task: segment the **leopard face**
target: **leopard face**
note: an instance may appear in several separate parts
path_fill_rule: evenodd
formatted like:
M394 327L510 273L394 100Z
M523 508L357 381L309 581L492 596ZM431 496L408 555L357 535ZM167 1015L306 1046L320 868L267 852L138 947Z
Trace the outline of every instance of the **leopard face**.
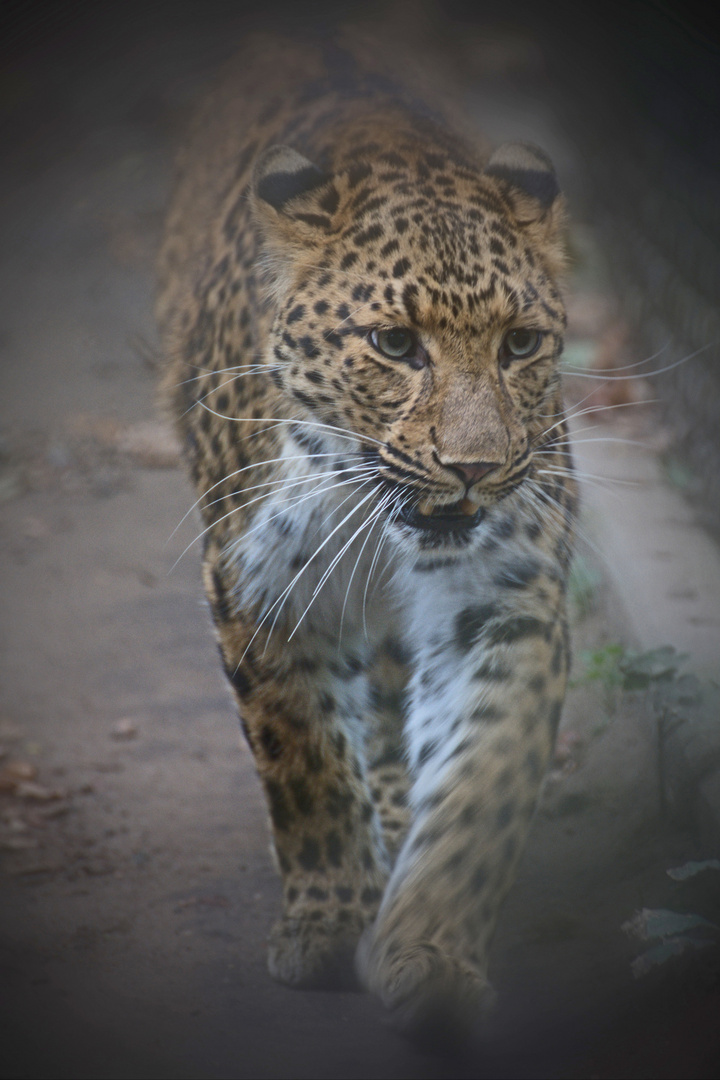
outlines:
M266 356L273 378L320 454L336 447L374 467L378 497L392 533L407 547L473 549L489 512L523 483L533 469L534 453L559 409L557 362L562 346L565 315L556 279L561 260L559 198L551 166L539 150L511 145L500 150L481 173L448 154L428 154L407 145L359 164L342 163L329 175L289 148L273 147L257 164L253 187L254 210L264 236L266 277L276 305Z

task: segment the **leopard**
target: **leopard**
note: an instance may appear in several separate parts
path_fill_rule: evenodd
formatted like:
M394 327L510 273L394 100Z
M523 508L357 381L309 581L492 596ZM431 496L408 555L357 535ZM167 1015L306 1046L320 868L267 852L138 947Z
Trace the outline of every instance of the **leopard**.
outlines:
M566 322L563 292L567 229L565 199L549 156L535 144L512 141L492 147L364 51L277 38L248 41L201 106L181 151L159 261L157 312L163 346L163 391L197 492L203 579L223 666L266 800L284 906L267 942L269 973L293 988L361 987L377 997L401 1031L472 1030L493 1004L487 961L496 923L526 843L560 718L570 663L566 595L578 498L558 370Z

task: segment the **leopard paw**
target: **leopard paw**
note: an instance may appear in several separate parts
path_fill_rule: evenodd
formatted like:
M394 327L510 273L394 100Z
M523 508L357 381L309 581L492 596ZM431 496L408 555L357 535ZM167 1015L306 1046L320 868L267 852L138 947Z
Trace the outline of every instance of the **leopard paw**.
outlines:
M495 993L484 975L470 964L454 958L430 942L421 942L393 951L387 948L373 955L372 944L366 936L360 944L356 964L360 981L380 999L389 1012L392 1024L405 1034L419 1041L445 1047L462 1044L475 1035L480 1034L495 1000Z
M268 949L268 967L271 976L278 981L298 989L358 989L359 985L354 966L354 958L358 942L365 925L363 914L344 910L337 915L321 915L317 910L307 915L284 916L271 930Z

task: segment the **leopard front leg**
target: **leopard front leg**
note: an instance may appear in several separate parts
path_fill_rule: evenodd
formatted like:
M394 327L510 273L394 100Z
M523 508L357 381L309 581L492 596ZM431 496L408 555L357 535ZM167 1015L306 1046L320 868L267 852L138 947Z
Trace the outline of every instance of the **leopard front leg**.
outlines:
M559 591L550 584L535 600L525 594L522 607L512 608L501 600L461 605L439 617L435 631L418 651L418 667L413 682L408 737L414 784L411 797L413 823L388 885L376 923L364 936L358 955L358 969L364 983L392 1011L397 1026L417 1035L435 1032L450 1039L473 1028L494 997L487 979L487 954L501 903L512 881L551 752L564 694L567 666L567 646L564 613Z
M216 622L224 668L237 698L241 721L265 790L272 825L273 845L283 882L283 914L270 933L268 963L271 976L284 983L301 988L351 985L355 983L353 960L359 936L375 916L388 874L388 862L379 822L366 779L365 755L358 719L366 698L363 662L357 653L339 650L336 638L308 632L289 641L286 627L269 634L256 621L233 612L218 566L206 568L206 586Z

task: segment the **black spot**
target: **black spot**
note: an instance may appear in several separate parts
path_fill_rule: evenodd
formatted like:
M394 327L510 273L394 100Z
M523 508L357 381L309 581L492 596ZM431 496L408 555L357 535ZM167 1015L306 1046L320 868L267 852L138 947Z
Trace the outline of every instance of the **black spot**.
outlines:
M503 518L494 526L493 531L496 538L501 539L509 539L514 535L516 527L515 520L511 517Z
M493 604L486 604L469 607L460 612L456 618L455 624L454 643L463 653L469 652L483 630L487 622L497 614L497 610Z
M508 668L486 661L477 669L473 673L473 679L495 682L501 682L507 680L512 674Z
M384 229L380 224L375 224L356 234L353 240L355 247L362 247L380 238L384 235Z
M313 885L306 890L307 897L320 902L327 901L328 897L327 891Z
M540 565L533 559L508 563L498 574L495 578L495 583L499 588L518 589L524 588L537 578L540 572Z
M304 815L309 815L314 810L314 800L310 790L306 781L303 777L293 777L289 782L289 786L292 792L298 810Z
M347 173L348 181L348 185L351 189L357 186L360 182L368 177L372 172L371 166L366 163L360 163L354 165L349 168Z
M277 830L282 831L286 830L295 818L289 807L286 798L284 788L276 782L271 780L265 780L265 786L269 803L271 817L274 825Z
M329 229L331 225L330 219L326 216L317 214L303 213L297 213L295 216L297 220L302 221L311 226L325 229Z
M333 214L337 209L339 202L339 193L333 184L325 194L324 193L319 201L320 208L329 214Z
M432 740L425 743L421 748L418 755L417 764L420 765L426 762L438 748L438 744L437 740Z
M486 722L496 722L505 718L505 713L494 706L487 704L475 708L470 716L470 720L477 723Z
M305 837L301 850L298 856L298 861L303 869L310 871L319 869L320 859L321 854L319 844L313 838Z
M365 906L371 906L376 904L381 899L382 893L380 889L373 887L366 887L362 892L360 896L361 903Z
M359 260L359 255L355 252L348 252L343 257L339 265L341 270L344 271L353 266Z
M556 732L561 718L562 702L556 702L551 708L549 716L549 720L553 736Z
M306 357L309 359L313 359L320 355L320 351L317 347L313 339L306 335L300 339L299 344Z
M241 698L247 698L250 694L252 690L252 682L239 665L233 669L226 668L226 673L229 680Z
M322 755L319 749L313 746L307 746L304 751L304 757L307 771L314 774L321 772L324 764Z
M279 758L282 753L283 747L282 742L272 728L266 725L262 729L260 735L260 742L267 756L272 760Z
M314 309L315 313L321 316L325 314L328 310L329 306L328 302L322 299L315 302Z
M560 674L564 666L566 657L565 642L559 639L555 646L551 663L551 669L553 674L556 675Z
M458 870L462 865L466 858L466 854L463 850L458 850L446 860L443 868L447 873L452 873Z
M407 162L401 155L394 151L388 151L378 155L381 161L396 168L407 168Z
M354 891L352 888L345 886L336 886L335 891L336 895L341 903L350 903L354 898Z
M297 304L290 312L287 316L286 321L290 324L295 322L304 317L305 311L305 307L301 304Z
M380 257L385 258L397 251L399 247L399 241L395 238L393 238L384 245L380 251Z
M374 285L370 284L357 284L353 290L352 295L353 300L357 302L365 302L370 299L374 291Z
M386 639L383 645L383 651L393 662L399 665L405 665L409 663L411 658L410 652L399 639L392 637Z
M339 817L347 813L353 805L355 798L351 791L342 792L335 788L331 787L326 791L326 809L329 816L334 819Z
M528 616L520 616L492 629L488 636L488 644L510 644L529 637L538 636L546 637L549 631L549 625L538 619Z
M343 853L343 846L342 841L339 835L336 831L332 831L327 834L326 841L326 847L328 862L334 867L338 867L341 865Z
M293 396L299 401L307 407L311 409L315 406L316 402L312 396L296 388L295 387L292 391Z
M218 621L227 622L232 618L232 612L222 580L216 568L213 568L212 574L213 590L214 594L213 603L213 613Z
M315 384L323 384L325 380L323 373L315 370L310 370L303 373L305 378Z
M328 692L324 692L320 695L318 703L320 711L324 714L327 714L333 711L336 707L336 702L334 696Z
M415 301L418 294L418 287L413 283L408 283L403 290L402 298L405 309L411 320L417 321L417 307Z
M293 439L313 457L318 457L322 455L324 451L324 445L320 439L299 426L293 426L291 432Z
M410 268L411 264L409 258L402 258L397 260L393 267L392 273L394 278L400 278L404 276Z

